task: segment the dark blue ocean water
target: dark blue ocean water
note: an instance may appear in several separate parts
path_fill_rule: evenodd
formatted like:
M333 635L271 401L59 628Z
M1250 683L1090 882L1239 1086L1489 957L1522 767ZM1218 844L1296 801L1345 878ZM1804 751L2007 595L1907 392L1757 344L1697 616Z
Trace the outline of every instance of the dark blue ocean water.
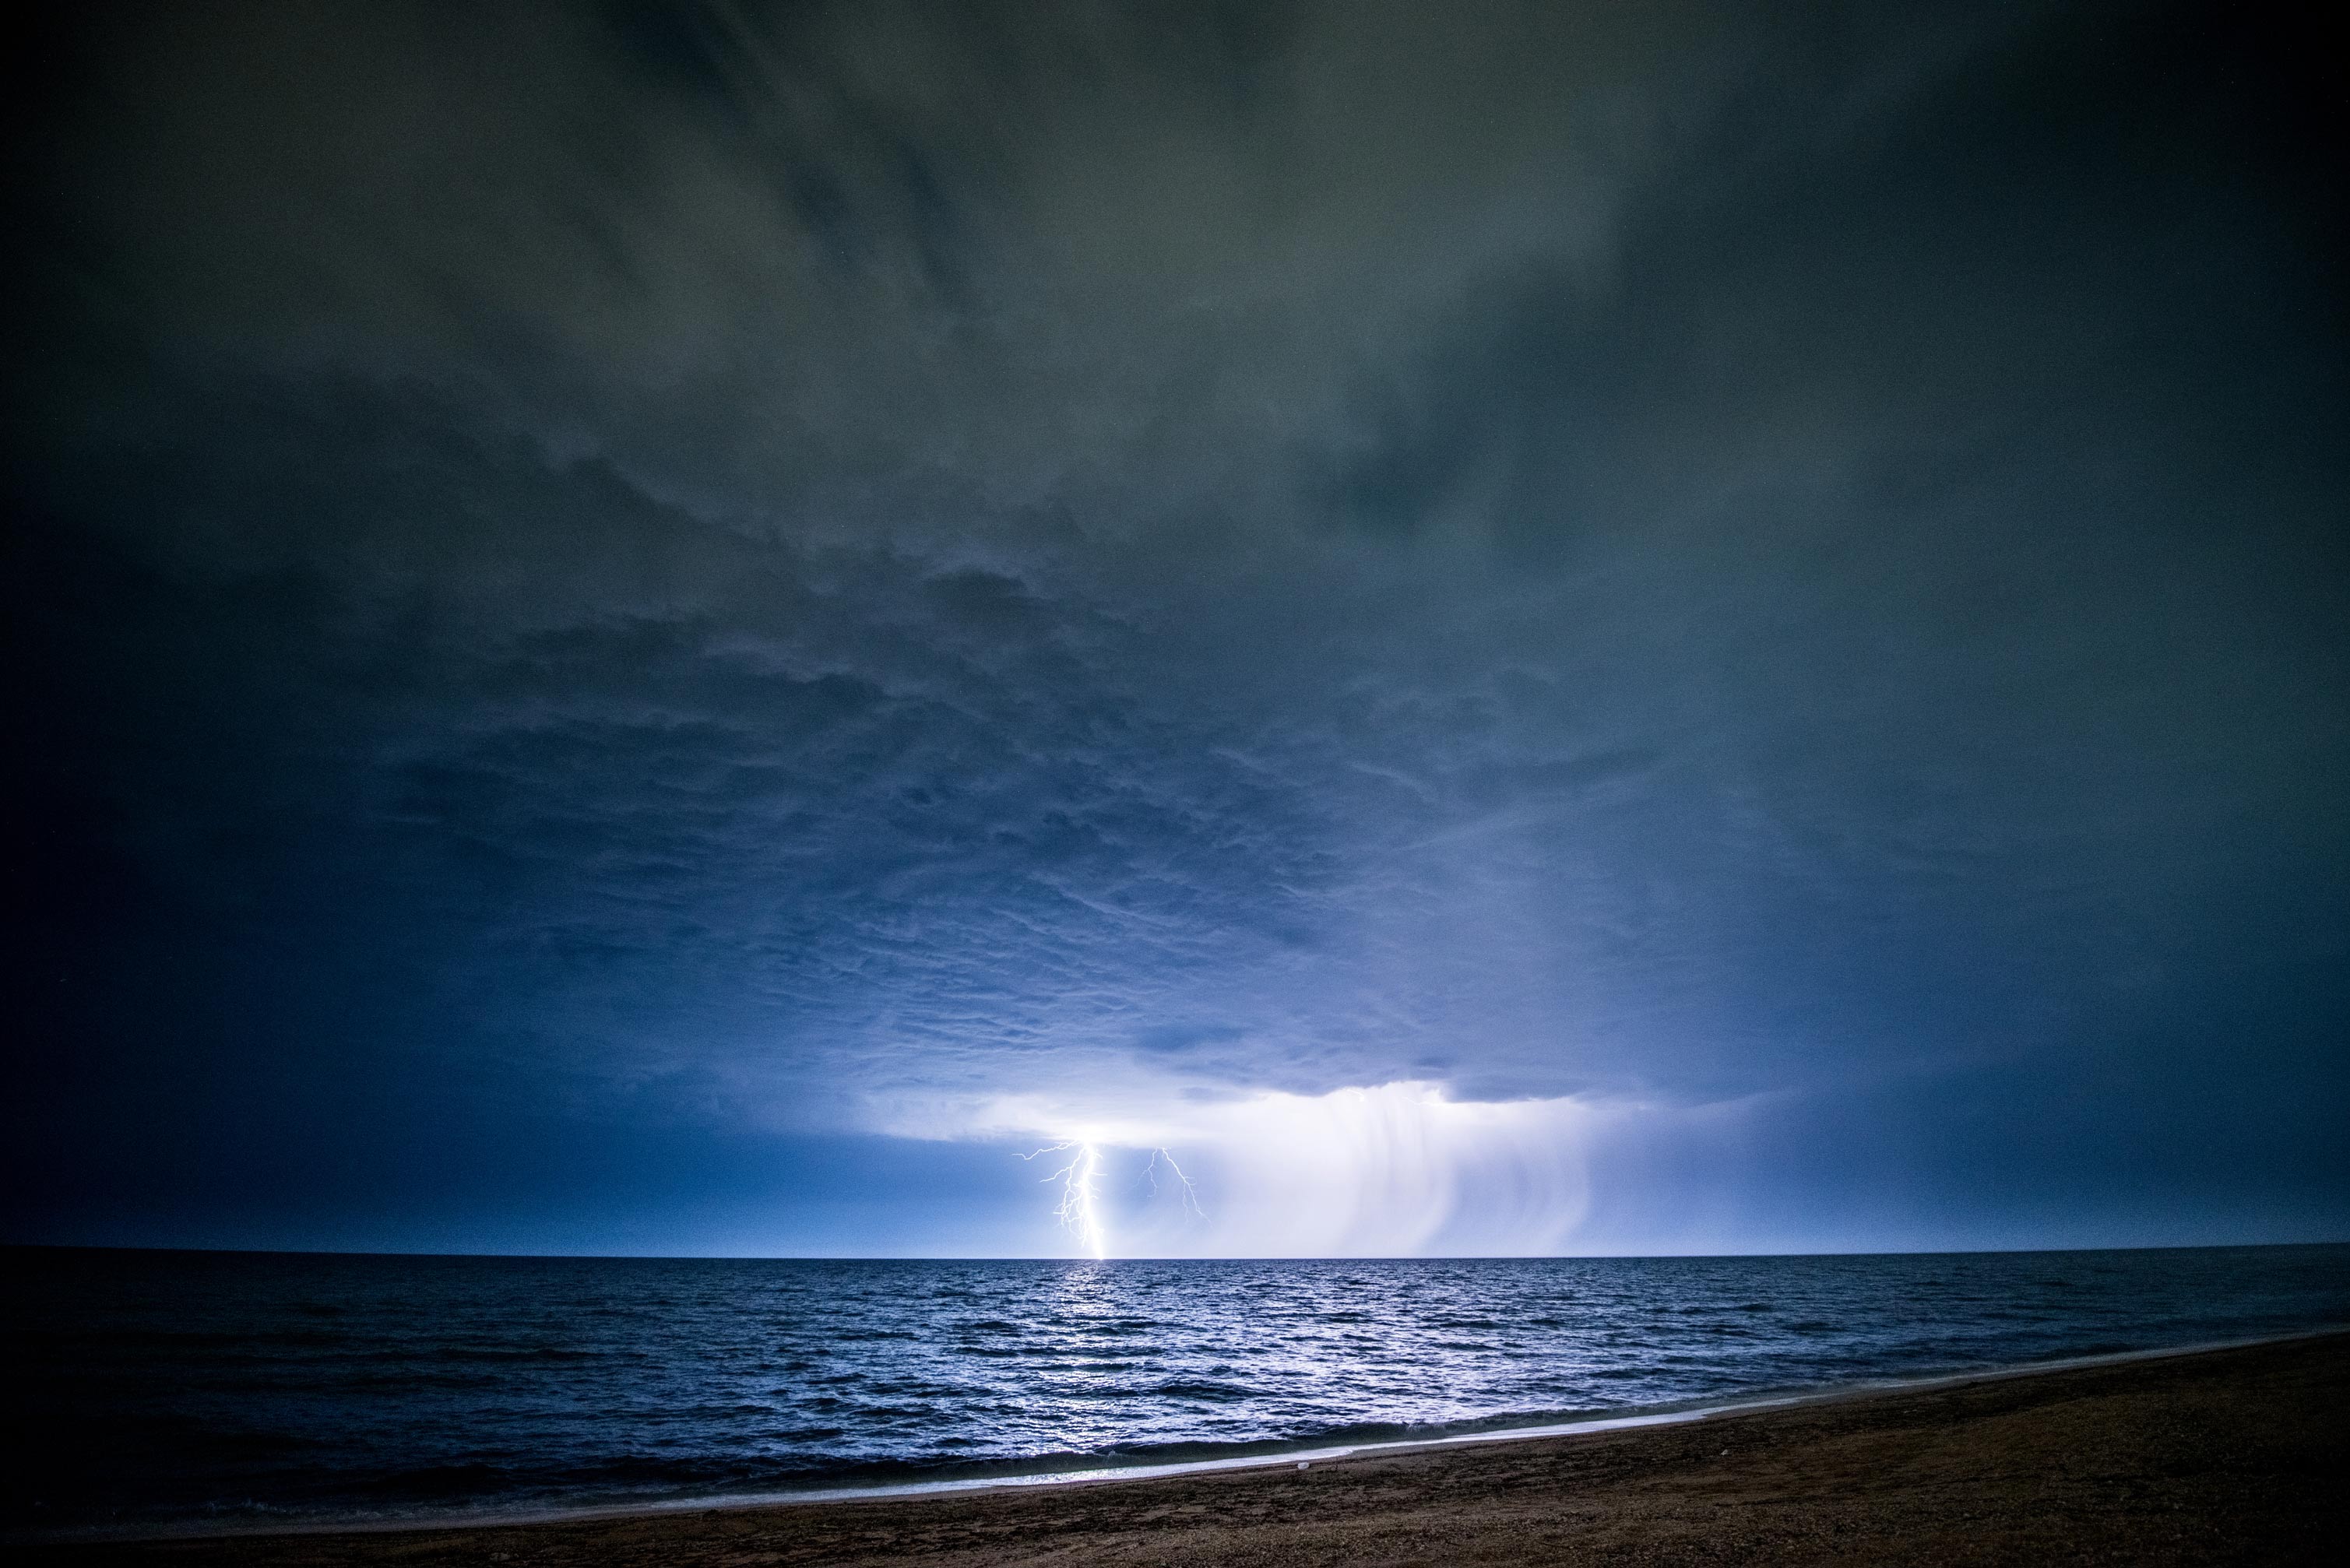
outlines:
M2350 1246L2148 1251L1670 1260L1181 1262L625 1261L11 1251L6 1307L7 1530L257 1522L639 1501L1214 1457L1282 1445L1415 1436L2048 1359L2288 1333L2350 1322Z

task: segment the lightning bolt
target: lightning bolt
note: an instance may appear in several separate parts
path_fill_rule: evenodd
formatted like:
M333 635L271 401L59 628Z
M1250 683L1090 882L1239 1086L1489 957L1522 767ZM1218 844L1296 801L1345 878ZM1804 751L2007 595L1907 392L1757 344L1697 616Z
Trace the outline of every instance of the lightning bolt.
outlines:
M1100 1164L1097 1152L1091 1142L1070 1140L1048 1146L1019 1158L1028 1161L1050 1154L1069 1154L1071 1158L1042 1180L1061 1182L1062 1191L1057 1218L1098 1261L1106 1258L1106 1241L1101 1225L1095 1180Z
M1164 1147L1154 1150L1146 1170L1154 1196L1159 1191L1159 1184L1156 1173L1162 1161L1180 1188L1180 1208L1196 1218L1205 1220L1204 1212L1198 1200L1195 1188L1170 1153Z

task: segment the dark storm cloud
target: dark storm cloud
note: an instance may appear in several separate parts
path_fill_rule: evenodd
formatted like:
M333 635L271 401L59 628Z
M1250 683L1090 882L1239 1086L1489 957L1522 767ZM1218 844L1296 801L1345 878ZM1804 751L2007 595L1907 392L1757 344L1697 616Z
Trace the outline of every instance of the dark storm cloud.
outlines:
M2345 734L2338 202L2297 149L2299 91L2272 45L2184 11L1955 8L1941 16L1339 6L601 8L548 20L422 10L123 12L52 39L21 176L28 349L11 369L23 829L47 919L26 954L28 1190L146 1138L196 1168L238 1139L300 1152L361 1124L401 1158L527 1126L948 1128L990 1095L1215 1096L1431 1079L1464 1098L1793 1096L1778 1145L1877 1128L1825 1190L1913 1167L1936 1202L2022 1203L1981 1162L2061 1184L2127 1165L2146 1206L2238 1189L2340 1212ZM2040 1136L1989 1130L1980 1108L2019 1096L2046 1109Z

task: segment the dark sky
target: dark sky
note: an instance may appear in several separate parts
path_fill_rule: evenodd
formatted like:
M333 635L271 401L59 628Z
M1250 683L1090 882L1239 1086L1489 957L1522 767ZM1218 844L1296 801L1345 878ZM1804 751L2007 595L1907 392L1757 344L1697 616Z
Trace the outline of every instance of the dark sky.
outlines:
M623 1251L1063 1253L1049 1143L1093 1143L1113 1251L1724 1251L2290 1240L2350 1234L2350 369L2337 57L2277 16L2151 5L1045 5L92 6L14 42L6 182L6 860L14 887L0 1232L19 1241ZM1162 1147L1195 1180L1197 1214L1151 1160Z

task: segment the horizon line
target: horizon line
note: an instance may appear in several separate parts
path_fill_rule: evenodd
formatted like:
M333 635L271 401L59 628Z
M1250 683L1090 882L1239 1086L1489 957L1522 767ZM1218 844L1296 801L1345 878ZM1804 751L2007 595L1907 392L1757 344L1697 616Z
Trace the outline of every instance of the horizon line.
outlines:
M659 1253L457 1251L441 1251L361 1249L283 1248L0 1241L0 1251L68 1252L184 1253L226 1257L430 1259L521 1261L869 1263L1039 1263L1102 1267L1121 1263L1389 1263L1717 1261L1721 1260L1999 1256L2338 1247L2350 1246L2350 1235L2319 1240L1968 1248L1866 1249L1769 1251L1741 1251L1333 1255L1291 1254L1208 1256L1137 1254L1103 1257L1048 1254L945 1255L941 1254Z

